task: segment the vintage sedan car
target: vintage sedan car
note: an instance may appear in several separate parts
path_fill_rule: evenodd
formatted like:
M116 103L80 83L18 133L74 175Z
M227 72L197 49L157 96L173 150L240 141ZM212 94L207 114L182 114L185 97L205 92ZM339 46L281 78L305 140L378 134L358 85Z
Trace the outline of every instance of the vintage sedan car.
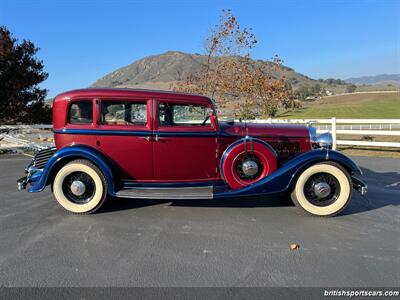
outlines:
M351 159L340 153L331 150L332 139L329 133L317 136L315 128L303 126L262 124L218 120L213 100L203 96L159 91L120 89L81 89L60 94L53 101L53 128L56 147L39 151L26 169L27 175L18 180L18 188L23 189L30 183L29 192L40 192L49 184L57 201L67 211L78 214L92 213L101 207L108 196L134 198L165 199L206 199L233 198L287 192L299 208L311 214L319 216L333 216L342 211L350 201L353 188L365 195L367 186L356 177L362 172Z

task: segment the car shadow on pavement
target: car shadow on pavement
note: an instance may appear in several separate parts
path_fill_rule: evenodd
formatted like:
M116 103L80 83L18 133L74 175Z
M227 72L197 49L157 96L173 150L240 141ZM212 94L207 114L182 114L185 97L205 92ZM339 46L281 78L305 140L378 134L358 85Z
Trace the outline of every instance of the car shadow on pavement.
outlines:
M241 208L264 207L277 207L294 206L294 205L289 196L282 194L276 194L276 195L249 197L239 197L216 199L170 199L166 200L144 199L111 198L107 200L104 206L96 213L105 213L115 211L130 209L163 204L167 204L171 206L192 207L212 207L219 208L236 207Z
M353 190L353 199L345 210L340 215L348 215L361 213L377 209L388 206L396 206L400 205L400 168L398 172L378 172L365 168L361 167L363 174L360 178L368 184L368 192L366 196L362 196Z
M165 200L143 199L109 198L98 213L106 213L115 211L126 210L162 204L168 204L171 206L194 207L214 207L218 208L231 207L247 208L258 207L289 207L294 205L288 194L282 193L273 195L226 198L216 199ZM353 197L349 205L340 215L348 215L361 213L372 210L391 205L396 206L400 204L400 173L395 172L379 173L366 168L361 168L363 172L362 180L368 184L368 192L367 196L362 196L353 190Z

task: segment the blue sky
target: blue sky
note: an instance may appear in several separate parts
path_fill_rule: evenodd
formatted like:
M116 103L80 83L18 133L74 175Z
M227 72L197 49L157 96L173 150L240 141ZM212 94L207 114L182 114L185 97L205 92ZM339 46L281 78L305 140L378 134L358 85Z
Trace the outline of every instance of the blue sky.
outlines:
M0 24L8 26L18 39L28 38L41 48L38 57L43 60L50 76L42 85L49 89L49 97L69 89L87 86L105 74L145 56L162 53L171 50L202 53L203 41L211 27L217 23L222 9L230 7L242 26L253 28L259 43L252 53L254 58L269 59L275 54L279 54L286 64L297 71L314 78L338 77L344 79L350 77L388 73L400 73L400 1L387 1L383 0L371 1L324 1L160 1L150 1L94 0L80 1L0 0Z

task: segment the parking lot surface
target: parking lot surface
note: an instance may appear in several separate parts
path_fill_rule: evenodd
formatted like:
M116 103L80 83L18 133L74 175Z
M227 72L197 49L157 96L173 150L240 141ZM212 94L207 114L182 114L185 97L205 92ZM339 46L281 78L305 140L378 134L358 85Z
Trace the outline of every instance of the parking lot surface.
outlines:
M182 200L176 201L121 199L110 199L102 210L94 215L84 216L71 215L62 210L53 198L49 187L42 193L33 194L16 190L16 179L22 176L29 158L22 156L3 156L0 161L0 286L296 286L300 287L307 286L397 286L400 280L400 159L354 157L365 173L364 179L370 187L367 197L362 197L355 192L351 203L341 215L331 218L321 218L305 215L284 196L215 200ZM301 246L296 250L290 250L292 242Z

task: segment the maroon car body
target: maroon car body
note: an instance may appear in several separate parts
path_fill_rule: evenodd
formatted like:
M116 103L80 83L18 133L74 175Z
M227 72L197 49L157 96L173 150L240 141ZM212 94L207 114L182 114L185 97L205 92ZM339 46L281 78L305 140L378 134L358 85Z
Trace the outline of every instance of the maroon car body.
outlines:
M244 196L264 195L273 193L290 192L294 203L309 213L321 216L332 216L343 210L350 201L352 187L365 194L368 187L354 176L362 172L349 157L331 150L332 138L328 132L317 136L315 128L297 125L279 125L226 121L218 120L213 100L203 96L159 91L119 89L83 89L62 93L55 98L53 104L53 128L56 147L39 151L25 170L27 175L17 180L18 188L23 189L30 183L29 192L40 192L48 185L52 186L53 194L60 205L69 212L80 214L92 213L101 207L107 196L133 198L160 199L213 199Z
M277 152L281 163L288 158L311 149L310 137L308 129L302 126L262 124L250 124L219 121L216 115L213 101L206 97L194 95L154 91L115 89L87 89L71 91L58 95L53 102L53 120L55 136L56 149L78 144L95 148L111 160L118 171L120 178L134 180L138 182L168 182L215 181L221 179L219 166L220 160L226 148L236 140L248 135L268 142ZM209 123L202 126L196 126L181 124L173 126L164 126L159 122L160 112L159 107L161 103L169 103L187 105L197 105L207 107L211 115ZM110 102L129 101L135 103L146 103L147 121L143 124L106 124L100 120L102 102ZM68 122L69 107L79 101L90 101L93 107L93 122L86 124L72 124Z

